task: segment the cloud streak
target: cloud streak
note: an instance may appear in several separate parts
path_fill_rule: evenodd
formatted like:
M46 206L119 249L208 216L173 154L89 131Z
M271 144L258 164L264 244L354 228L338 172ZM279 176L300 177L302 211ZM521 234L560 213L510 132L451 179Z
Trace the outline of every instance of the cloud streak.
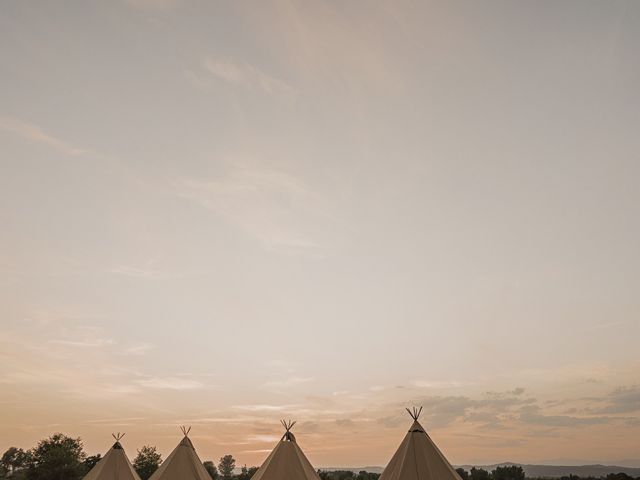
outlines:
M137 384L143 387L152 389L163 390L193 390L205 388L206 385L200 381L193 379L170 376L164 377L153 377L136 381Z
M65 141L50 134L45 132L42 128L34 124L7 117L0 117L0 129L14 134L24 139L33 143L39 143L44 144L63 154L71 156L80 156L89 153L89 151Z
M243 61L233 61L229 59L213 58L206 58L203 62L203 69L216 78L225 82L233 86L255 91L260 91L272 95L288 95L294 93L296 90L284 81L266 73L255 66Z
M238 405L231 407L238 410L242 410L252 412L278 412L290 410L296 407L296 405L277 405L259 404L254 405Z
M625 386L617 388L606 397L605 398L606 405L603 407L595 409L596 413L607 414L614 414L623 413L640 412L640 385L635 385L631 386Z
M233 165L216 178L209 180L187 178L176 181L176 189L179 196L189 199L225 219L259 241L268 249L297 253L303 252L320 254L325 249L322 241L326 236L323 227L334 221L328 211L326 201L299 178L282 169L263 167L245 167Z

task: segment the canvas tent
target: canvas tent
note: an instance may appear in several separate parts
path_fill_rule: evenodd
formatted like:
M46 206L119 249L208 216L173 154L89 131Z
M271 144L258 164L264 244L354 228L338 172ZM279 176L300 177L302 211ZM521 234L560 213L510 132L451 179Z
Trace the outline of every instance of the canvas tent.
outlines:
M418 409L414 408L413 411L407 410L413 419L413 423L396 452L383 472L379 480L461 480L457 473L428 435L418 420L422 408Z
M295 423L282 421L285 431L284 435L258 470L254 475L251 480L320 480L316 471L299 447L291 430Z
M181 427L184 437L176 447L150 478L150 480L211 480L211 478L198 456L192 443L188 436L190 428Z
M124 435L119 433L113 436L116 441L104 456L91 470L82 480L140 480L122 447L120 441Z

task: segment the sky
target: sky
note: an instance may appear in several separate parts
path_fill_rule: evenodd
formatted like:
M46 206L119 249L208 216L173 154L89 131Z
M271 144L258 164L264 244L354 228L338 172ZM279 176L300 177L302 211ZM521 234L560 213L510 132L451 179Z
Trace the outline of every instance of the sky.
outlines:
M212 2L180 0L115 0L110 2L7 0L0 4L0 448L29 447L56 431L82 438L89 453L106 452L113 432L128 432L123 443L131 457L144 445L156 445L165 457L180 439L179 425L192 425L191 437L203 461L232 453L240 464L259 465L282 434L279 418L296 420L297 439L314 466L385 466L411 424L404 407L424 406L421 422L452 463L611 463L640 466L640 161L640 3L629 1L424 1Z

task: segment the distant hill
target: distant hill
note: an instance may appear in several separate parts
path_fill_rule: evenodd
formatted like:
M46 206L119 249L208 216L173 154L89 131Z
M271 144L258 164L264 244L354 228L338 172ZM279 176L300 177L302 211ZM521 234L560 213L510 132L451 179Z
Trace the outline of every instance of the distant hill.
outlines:
M504 463L489 465L457 465L455 468L461 467L468 471L473 467L480 468L490 471L494 469L498 466L511 465L518 465L522 467L527 477L557 478L562 476L575 475L582 477L603 477L611 473L624 473L635 478L640 477L640 467L628 467L601 465L563 466L521 464L506 462ZM342 470L350 470L355 472L364 471L375 473L382 473L384 467L374 466L367 466L363 467L320 467L321 470L329 471Z

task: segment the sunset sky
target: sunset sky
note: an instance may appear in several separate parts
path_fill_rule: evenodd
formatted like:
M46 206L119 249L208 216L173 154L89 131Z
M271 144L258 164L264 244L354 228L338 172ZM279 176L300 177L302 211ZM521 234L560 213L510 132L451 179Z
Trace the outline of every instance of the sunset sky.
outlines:
M232 453L240 464L259 465L282 433L279 418L296 419L298 440L314 466L385 466L411 422L403 407L424 406L422 423L452 463L611 463L640 466L640 3L631 1L409 1L217 2L177 0L3 1L0 5L0 447L28 447L56 431L82 438L89 453L105 452L115 431L127 431L123 444L131 457L143 444L157 445L165 457L180 439L179 425L193 425L191 437L203 461Z

